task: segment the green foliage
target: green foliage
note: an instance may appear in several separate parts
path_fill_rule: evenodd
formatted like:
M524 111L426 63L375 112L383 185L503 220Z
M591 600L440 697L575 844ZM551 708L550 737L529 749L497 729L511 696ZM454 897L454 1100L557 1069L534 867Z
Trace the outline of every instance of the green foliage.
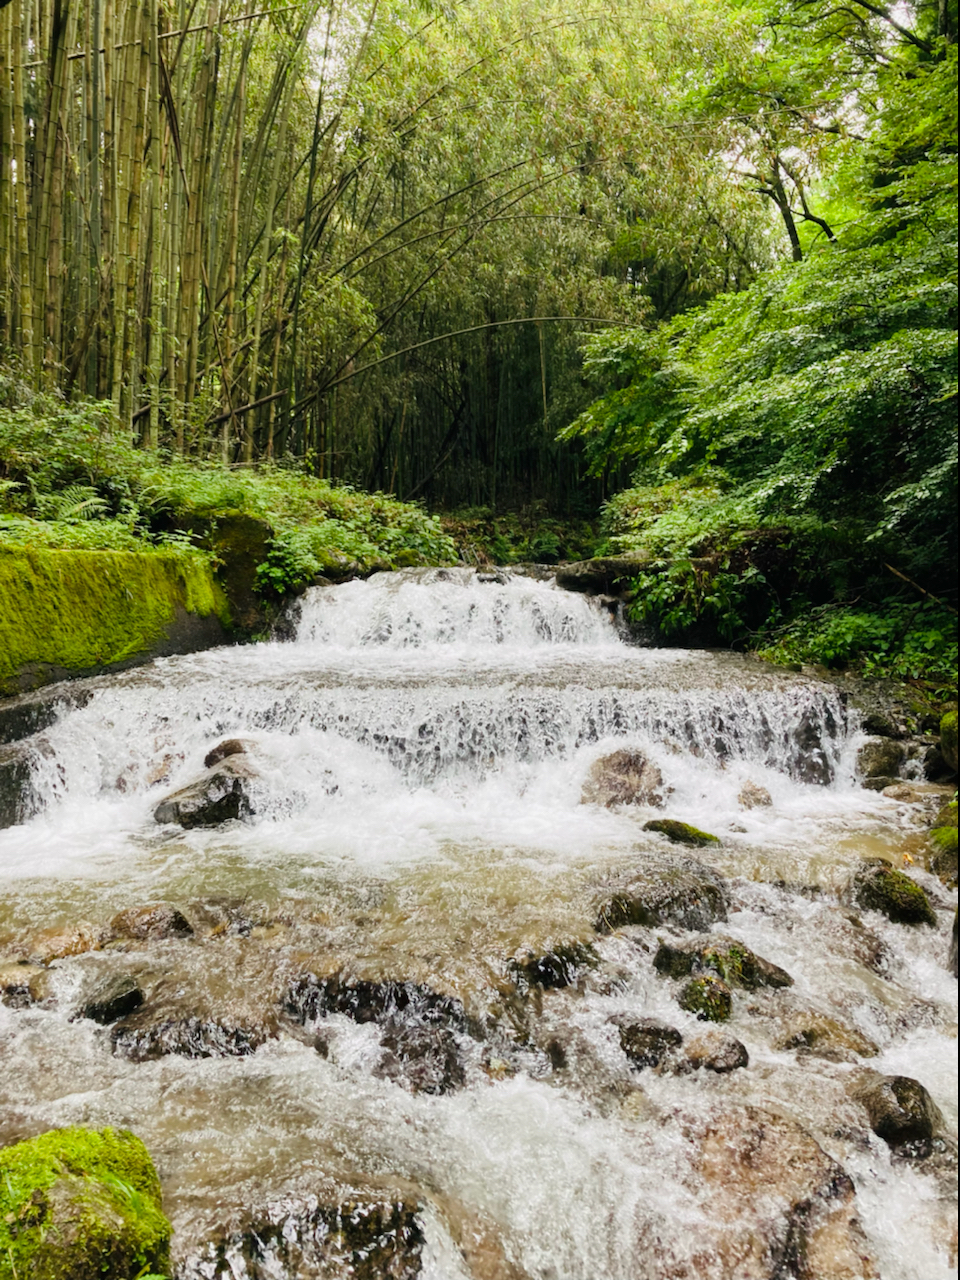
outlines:
M788 5L766 11L772 39L763 56L750 54L722 92L746 114L764 74L772 86L794 66L798 85L780 84L778 101L789 102L819 66L841 118L844 96L879 88L879 108L860 98L864 139L822 143L834 166L823 182L850 217L829 242L807 245L806 257L762 274L750 287L675 318L654 331L611 331L587 341L584 372L604 394L566 428L564 437L581 440L595 475L628 462L636 467L635 486L610 499L603 515L609 545L617 550L645 549L661 559L636 582L633 616L655 621L667 635L749 644L775 660L857 664L865 674L926 681L941 690L956 680L956 614L930 597L955 599L957 542L957 164L956 47L923 36L896 48L885 16L863 17L856 49L843 44L853 11ZM760 120L755 127L771 144L814 147L811 120L786 111L787 120Z
M416 505L359 492L314 477L296 467L227 468L217 464L176 460L127 445L101 405L70 406L36 397L30 404L0 409L0 505L0 546L115 551L155 551L202 554L203 533L226 513L240 511L260 518L274 531L270 551L256 578L264 595L274 599L302 588L321 572L449 562L456 558L455 547L438 522Z
M541 503L526 507L517 512L496 514L489 508L463 508L442 517L443 527L459 547L461 558L470 563L504 565L533 562L550 564L587 558L597 553L597 530L595 522L581 518L560 519L548 514Z

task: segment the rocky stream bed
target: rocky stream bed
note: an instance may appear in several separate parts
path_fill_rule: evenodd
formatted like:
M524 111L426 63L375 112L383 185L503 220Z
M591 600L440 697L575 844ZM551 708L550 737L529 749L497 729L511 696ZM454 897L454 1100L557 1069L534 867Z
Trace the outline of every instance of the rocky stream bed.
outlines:
M947 1280L957 1269L956 856L927 833L956 827L955 783L930 725L899 723L890 711L857 709L835 685L731 655L637 648L618 635L612 605L530 578L419 570L310 592L290 641L174 658L9 705L6 765L13 823L0 833L0 1145L69 1125L132 1129L145 1143L160 1176L177 1280L346 1280Z

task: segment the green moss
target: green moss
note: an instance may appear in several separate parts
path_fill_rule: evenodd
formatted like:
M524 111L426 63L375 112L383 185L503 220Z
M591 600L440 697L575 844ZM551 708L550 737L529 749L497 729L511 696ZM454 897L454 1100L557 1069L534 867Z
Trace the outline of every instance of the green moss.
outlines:
M695 1013L698 1019L716 1022L726 1021L730 1018L732 1010L732 997L729 987L719 979L708 974L693 977L683 988L679 997L680 1007L689 1012Z
M163 1274L168 1268L171 1227L162 1210L159 1180L144 1144L127 1130L69 1128L51 1131L31 1140L0 1149L0 1278L7 1280L101 1280L105 1275L122 1280L149 1272Z
M857 903L863 908L879 911L895 923L937 925L936 917L923 889L908 876L886 864L869 866L857 875L855 896Z
M940 851L956 853L958 848L958 831L955 826L936 828L930 832L930 838Z
M15 692L21 685L19 677L23 669L51 667L70 673L88 671L127 660L161 642L181 610L200 617L216 616L225 624L228 620L227 604L204 557L169 550L143 553L0 547L0 692Z
M941 751L948 764L955 772L958 768L958 714L955 708L943 715L940 725L940 741Z
M701 847L714 843L720 843L719 838L713 835L700 830L689 824L675 820L667 819L648 821L642 829L663 834L672 842L685 844L695 847Z

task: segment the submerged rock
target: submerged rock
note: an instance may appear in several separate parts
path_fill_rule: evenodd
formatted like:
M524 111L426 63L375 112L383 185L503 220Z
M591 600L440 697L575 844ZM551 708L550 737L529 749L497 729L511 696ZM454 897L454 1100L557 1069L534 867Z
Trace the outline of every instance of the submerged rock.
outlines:
M168 796L157 805L154 811L154 819L161 824L173 823L185 828L218 825L225 821L245 818L255 812L250 793L249 782L259 776L243 755L234 755L223 759L191 783Z
M413 982L358 980L337 972L322 978L310 973L302 976L289 987L284 1004L287 1012L303 1023L337 1012L358 1023L376 1023L381 1029L381 1043L387 1054L379 1073L416 1092L445 1093L463 1085L465 1077L457 1035L467 1034L467 1019L461 1002Z
M879 1271L856 1213L855 1186L848 1175L799 1124L763 1107L747 1106L713 1113L708 1121L691 1124L691 1136L699 1145L698 1176L709 1191L713 1246L722 1265L708 1273L748 1280L878 1280ZM683 1280L702 1277L708 1268L696 1263Z
M695 847L704 847L711 844L720 844L719 838L711 834L704 832L689 824L668 818L646 822L643 829L665 835L671 842L683 844Z
M738 802L741 807L748 810L758 807L768 807L772 805L772 799L767 788L748 780L742 787L738 795Z
M712 1071L718 1074L726 1074L738 1069L746 1068L749 1064L749 1056L746 1047L732 1035L718 1030L705 1030L684 1044L683 1063L693 1070L702 1069Z
M866 1108L872 1130L898 1154L920 1158L930 1155L934 1137L944 1126L943 1116L923 1085L914 1079L901 1076L884 1076L871 1074L851 1087L852 1097Z
M116 937L147 941L153 941L176 937L185 937L193 934L193 928L181 912L170 904L158 902L127 909L117 914L111 921L111 929Z
M654 926L668 924L691 930L705 930L715 922L727 920L727 885L719 874L693 858L675 862L646 865L609 891L601 903L595 927L599 933L607 933L626 925Z
M695 972L712 971L729 985L751 990L766 987L780 988L793 986L793 979L786 971L755 953L738 940L722 936L711 935L678 943L660 941L653 965L661 973L674 978L680 978Z
M203 1243L193 1243L180 1256L176 1270L177 1280L274 1280L278 1277L315 1277L324 1280L416 1280L421 1274L425 1239L419 1216L423 1207L418 1198L406 1192L352 1191L321 1184L314 1190L278 1196L269 1203L235 1211L225 1224L221 1219L205 1232Z
M594 968L600 962L595 949L588 944L569 943L559 945L539 954L525 952L509 961L507 965L508 971L521 989L527 987L539 987L545 989L560 989L574 984L583 968Z
M633 1065L639 1069L658 1066L682 1045L683 1037L677 1029L657 1019L651 1018L634 1019L620 1015L612 1019L618 1026L621 1047Z
M678 1000L681 1008L696 1015L699 1020L706 1021L721 1022L729 1019L732 1012L732 995L729 987L721 980L709 974L702 974L688 981L681 991Z
M59 926L39 931L28 938L22 949L25 957L35 964L48 965L56 960L68 958L101 949L106 939L105 930L89 922L81 921L71 926Z
M791 1015L781 1023L780 1033L771 1046L778 1051L798 1049L824 1059L837 1062L853 1062L862 1057L873 1057L879 1054L878 1046L856 1029L829 1016L809 1010L801 1010Z
M904 748L899 742L887 737L874 737L868 739L859 749L857 755L857 770L860 777L866 779L888 776L896 778L904 756Z
M171 1228L162 1211L160 1184L143 1142L126 1130L67 1128L50 1131L31 1140L0 1149L0 1256L5 1276L43 1280L93 1280L100 1276L121 1277L168 1273Z
M867 861L855 871L849 886L849 891L855 902L862 908L879 912L895 923L937 925L936 916L923 889L907 875L895 869L882 859Z
M638 750L622 749L599 758L590 767L582 788L581 803L598 804L610 807L622 804L643 805L661 807L664 802L664 784L662 774L658 767Z
M232 1057L249 1055L275 1033L275 1029L263 1023L237 1021L211 1017L176 1017L150 1006L141 1006L138 1011L116 1022L111 1033L113 1052L134 1062L142 1062L173 1054L188 1058Z
M42 1002L48 995L47 987L49 979L48 970L40 965L25 963L0 965L0 1001L9 1007L18 1009Z
M117 975L106 978L96 986L84 1003L78 1015L104 1025L108 1025L131 1013L144 1003L144 994L135 978L128 975Z

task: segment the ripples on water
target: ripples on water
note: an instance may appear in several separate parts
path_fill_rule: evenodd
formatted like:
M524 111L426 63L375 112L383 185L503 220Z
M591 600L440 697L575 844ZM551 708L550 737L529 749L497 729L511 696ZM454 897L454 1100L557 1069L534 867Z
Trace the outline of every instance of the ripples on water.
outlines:
M86 920L102 925L119 909L158 898L177 903L196 923L196 936L125 953L108 950L54 963L50 978L56 1003L18 1012L0 1007L0 1136L7 1140L64 1123L130 1125L154 1152L178 1235L183 1275L205 1274L192 1251L220 1207L303 1197L310 1185L416 1187L427 1280L524 1276L542 1280L738 1280L769 1275L736 1253L745 1238L772 1230L760 1210L727 1240L731 1206L698 1169L699 1133L738 1106L769 1108L799 1122L855 1180L858 1212L884 1280L939 1280L955 1273L956 1214L936 1177L920 1164L897 1163L850 1103L845 1085L863 1066L919 1078L935 1098L956 1141L956 984L943 965L955 896L919 871L941 908L939 933L851 917L836 896L858 858L919 848L911 812L854 784L856 731L834 689L733 655L630 648L619 641L609 613L594 602L524 578L482 583L468 570L387 575L306 594L295 642L210 651L93 682L93 697L45 731L35 777L39 816L0 835L5 890L0 925L13 950L28 928ZM323 1022L326 1056L284 1023L251 1057L133 1063L111 1055L108 1030L67 1019L84 985L103 972L136 969L149 996L271 1018L304 956L363 975L407 979L460 997L474 1021L494 1030L463 1042L466 1086L441 1097L411 1093L378 1073L383 1051L375 1029L334 1014ZM656 934L636 928L599 940L591 928L602 882L664 854L665 841L641 829L652 816L675 816L721 836L722 845L695 855L730 879L732 907L723 929L788 970L796 982L780 1003L737 995L730 1029L749 1049L750 1068L725 1076L633 1073L608 1018L617 1013L660 1017L691 1037L699 1027L649 962ZM160 797L196 776L211 745L233 735L251 739L256 818L209 831L158 827L151 814ZM593 760L626 744L656 759L669 793L664 811L581 805L580 788ZM502 1002L509 957L571 941L590 942L601 959L575 989L542 992L516 1016ZM878 1045L879 1058L836 1062L773 1047L787 1006L838 1018ZM768 789L773 804L745 811L736 798L747 780ZM882 975L863 963L863 923L886 958ZM802 781L811 750L835 780L827 787Z

